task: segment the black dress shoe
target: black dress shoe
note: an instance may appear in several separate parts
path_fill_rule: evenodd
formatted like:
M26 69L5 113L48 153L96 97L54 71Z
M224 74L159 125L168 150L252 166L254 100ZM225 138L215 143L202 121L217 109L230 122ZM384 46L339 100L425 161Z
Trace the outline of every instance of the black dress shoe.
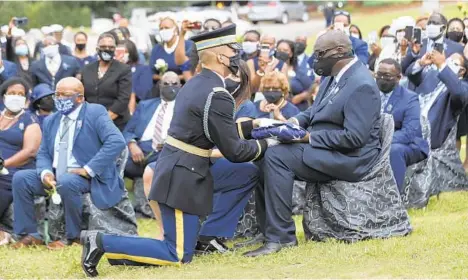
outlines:
M241 248L256 245L260 244L264 244L265 240L265 236L261 233L258 234L252 238L246 241L237 243L234 246L234 248Z
M229 251L229 249L223 242L220 238L214 238L210 240L198 240L195 249L195 254L197 255L201 255L213 253L225 253Z
M82 252L81 264L84 271L88 277L94 277L98 276L97 266L100 260L104 253L98 246L97 241L98 237L101 233L97 231L82 231L80 237L80 242L83 247Z
M244 253L244 256L249 257L255 257L272 254L278 252L282 249L284 248L297 246L297 241L293 241L295 242L283 243L284 244L279 243L267 242L261 247L255 250Z

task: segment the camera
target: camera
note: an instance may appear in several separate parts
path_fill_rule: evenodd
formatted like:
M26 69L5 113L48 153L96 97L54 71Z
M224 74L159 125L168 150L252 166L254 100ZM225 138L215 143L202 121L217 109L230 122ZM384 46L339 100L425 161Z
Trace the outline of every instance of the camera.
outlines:
M26 17L15 17L13 20L14 25L18 27L20 26L24 26L28 24L28 18Z

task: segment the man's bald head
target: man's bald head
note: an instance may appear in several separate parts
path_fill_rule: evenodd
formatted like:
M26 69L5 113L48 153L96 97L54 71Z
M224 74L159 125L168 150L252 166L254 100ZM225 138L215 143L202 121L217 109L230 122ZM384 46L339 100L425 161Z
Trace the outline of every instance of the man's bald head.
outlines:
M166 72L161 78L161 83L162 85L166 84L175 85L180 85L180 79L178 75L174 72L170 71L168 72Z
M236 55L236 51L227 45L221 45L213 48L205 49L199 52L199 61L202 67L212 70L220 74L224 77L227 77L230 73L229 69L225 66L230 66L230 58Z
M319 37L318 38L314 46L314 52L321 52L337 48L338 53L344 53L352 51L352 43L348 36L344 32L337 30L329 30Z
M272 48L275 46L276 42L276 38L274 36L268 35L263 35L260 41L261 44L266 44L270 45L271 49Z
M64 91L78 93L81 95L84 95L84 87L82 83L79 79L72 77L68 77L62 79L58 82L56 87L58 92L59 89Z
M447 24L447 20L445 16L440 13L436 12L433 12L430 16L427 24L431 24L442 25L446 26Z
M305 36L298 36L295 38L295 42L297 43L299 42L303 43L307 43L307 37Z

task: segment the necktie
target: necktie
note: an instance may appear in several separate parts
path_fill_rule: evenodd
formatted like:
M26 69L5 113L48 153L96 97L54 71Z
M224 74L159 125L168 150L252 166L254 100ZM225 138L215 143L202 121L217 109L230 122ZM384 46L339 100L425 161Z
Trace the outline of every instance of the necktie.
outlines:
M389 98L389 94L381 93L381 113L383 113L385 109L385 107L388 102Z
M71 119L65 116L63 120L62 121L62 129L58 132L59 134L59 139L58 158L58 162L56 170L56 178L58 179L62 175L66 173L68 168L68 156L69 136L69 132L71 124Z
M164 117L168 104L169 103L165 102L162 104L156 119L156 122L153 136L152 145L153 150L157 150L157 147L159 144L163 144L162 130Z
M325 92L323 97L320 103L321 103L327 100L335 90L337 85L336 80L334 79L326 90L326 92Z

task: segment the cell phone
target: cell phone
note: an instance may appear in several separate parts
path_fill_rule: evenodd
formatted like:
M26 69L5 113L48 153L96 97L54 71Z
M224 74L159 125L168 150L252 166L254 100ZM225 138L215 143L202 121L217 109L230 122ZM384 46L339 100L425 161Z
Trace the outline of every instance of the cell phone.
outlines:
M443 53L444 48L443 43L435 43L434 46L434 50L438 51L439 53Z
M24 26L28 24L28 18L26 17L16 17L15 19L14 17L13 24L18 27L20 26Z
M407 41L411 42L413 38L413 33L414 27L412 26L406 26L405 29L405 35L404 37Z
M334 29L337 30L344 31L344 24L341 22L336 22L334 25Z
M422 42L422 30L419 28L414 28L413 31L413 41L417 44L421 44Z
M197 30L201 30L202 26L202 23L199 21L195 21L197 22L193 22L189 24L188 28L190 29Z
M378 37L377 32L375 31L373 31L368 34L368 43L369 45L377 43Z

